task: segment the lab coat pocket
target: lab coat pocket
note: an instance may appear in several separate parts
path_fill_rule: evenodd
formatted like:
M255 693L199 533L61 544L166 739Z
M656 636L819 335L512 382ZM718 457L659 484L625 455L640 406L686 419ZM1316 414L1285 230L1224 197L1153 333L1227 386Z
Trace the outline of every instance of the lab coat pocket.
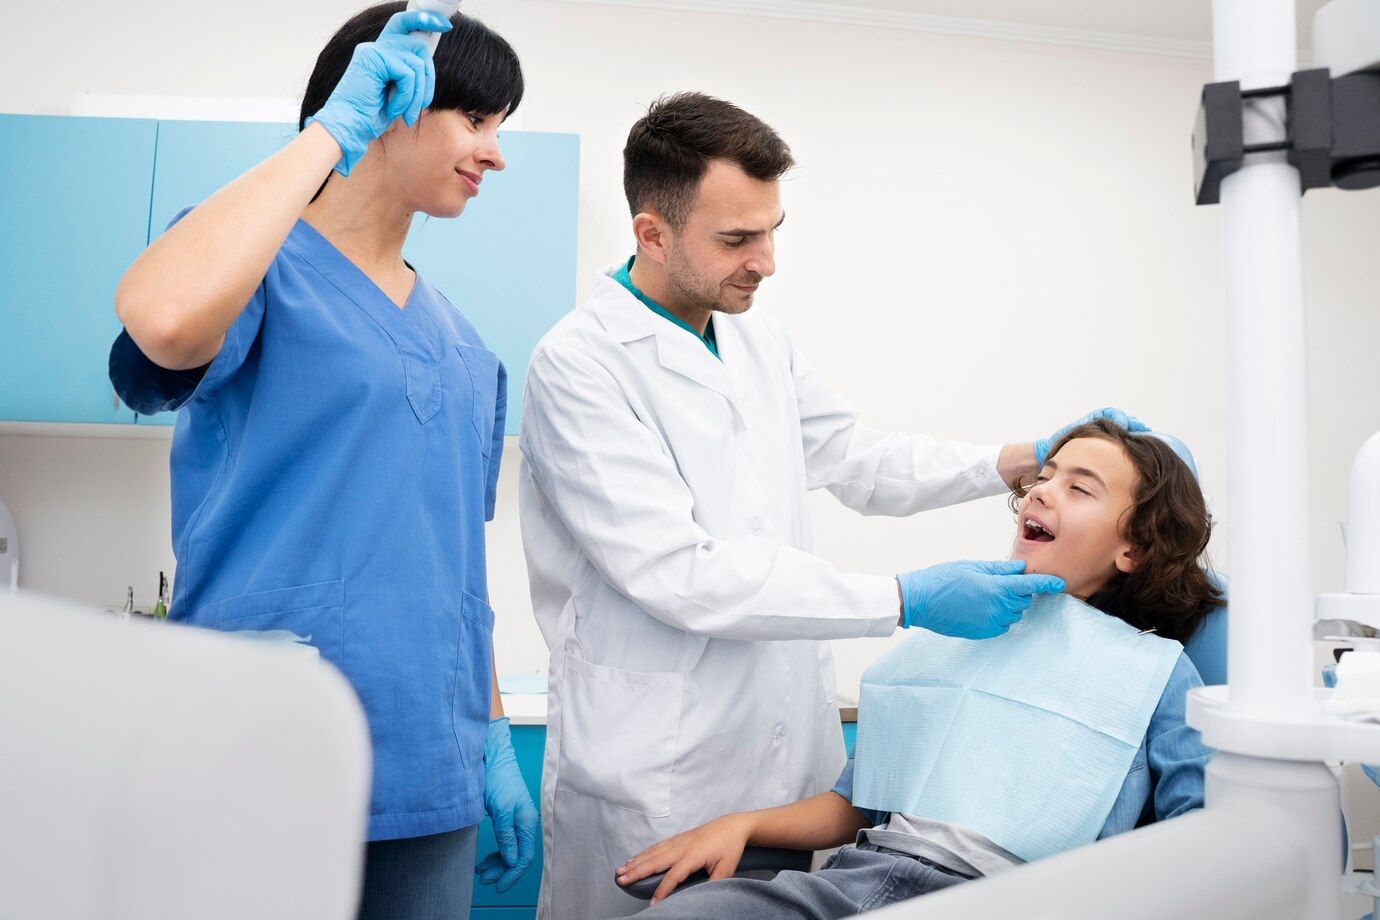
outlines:
M567 654L564 660L564 679L560 694L560 751L557 788L649 817L663 817L671 814L671 793L686 675L678 672L637 672L593 664Z
M483 348L465 345L455 345L457 350L469 374L472 394L472 422L482 453L486 460L490 457L500 405L506 401L506 373L495 354Z
M494 614L489 604L466 592L463 597L462 615L460 619L452 706L453 726L461 762L468 768L482 763L491 706L492 674L492 633Z
M189 620L191 624L225 631L283 629L305 638L321 652L322 656L340 667L343 656L343 637L342 622L344 602L343 581L336 580L243 594L201 607Z

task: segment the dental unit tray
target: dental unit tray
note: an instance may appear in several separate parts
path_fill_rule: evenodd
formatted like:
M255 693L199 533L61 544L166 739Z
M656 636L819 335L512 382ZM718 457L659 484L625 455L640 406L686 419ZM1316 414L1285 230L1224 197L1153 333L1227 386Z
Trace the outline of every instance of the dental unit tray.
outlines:
M1234 711L1228 707L1228 685L1195 688L1188 693L1186 720L1188 725L1200 732L1206 746L1235 753L1278 760L1380 763L1380 724L1340 716L1327 711L1326 703L1333 690L1315 687L1308 709L1288 716L1275 711L1256 713Z

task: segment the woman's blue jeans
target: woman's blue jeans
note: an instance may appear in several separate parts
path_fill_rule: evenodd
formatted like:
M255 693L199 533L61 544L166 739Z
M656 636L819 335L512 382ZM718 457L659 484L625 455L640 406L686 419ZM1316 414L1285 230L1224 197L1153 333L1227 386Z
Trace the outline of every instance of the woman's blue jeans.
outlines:
M477 825L450 832L415 838L371 842L367 844L363 891L358 920L468 920L473 890Z

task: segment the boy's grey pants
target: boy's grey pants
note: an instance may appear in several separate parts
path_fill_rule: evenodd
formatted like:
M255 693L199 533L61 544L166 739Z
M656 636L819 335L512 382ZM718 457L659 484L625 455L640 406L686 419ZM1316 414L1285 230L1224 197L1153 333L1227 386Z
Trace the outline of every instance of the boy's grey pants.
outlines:
M840 849L818 872L785 871L770 880L727 879L703 883L675 894L636 916L651 918L684 918L688 920L782 920L843 918L964 882L969 878L928 861L865 843Z

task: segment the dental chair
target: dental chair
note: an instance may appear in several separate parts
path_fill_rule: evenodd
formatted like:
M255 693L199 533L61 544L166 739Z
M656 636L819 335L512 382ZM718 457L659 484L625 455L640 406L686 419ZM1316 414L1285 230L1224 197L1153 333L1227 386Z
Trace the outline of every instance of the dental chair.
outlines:
M1227 656L1227 608L1225 604L1208 615L1197 631L1184 645L1185 652L1198 670L1206 685L1226 684ZM749 846L745 849L734 877L767 880L782 871L810 871L814 851ZM638 881L620 890L642 900L649 900L664 877L664 872ZM708 880L707 872L700 871L690 875L676 890L679 891ZM1227 578L1213 571L1212 578L1225 597L1227 593ZM1141 825L1154 822L1152 810L1142 820Z

